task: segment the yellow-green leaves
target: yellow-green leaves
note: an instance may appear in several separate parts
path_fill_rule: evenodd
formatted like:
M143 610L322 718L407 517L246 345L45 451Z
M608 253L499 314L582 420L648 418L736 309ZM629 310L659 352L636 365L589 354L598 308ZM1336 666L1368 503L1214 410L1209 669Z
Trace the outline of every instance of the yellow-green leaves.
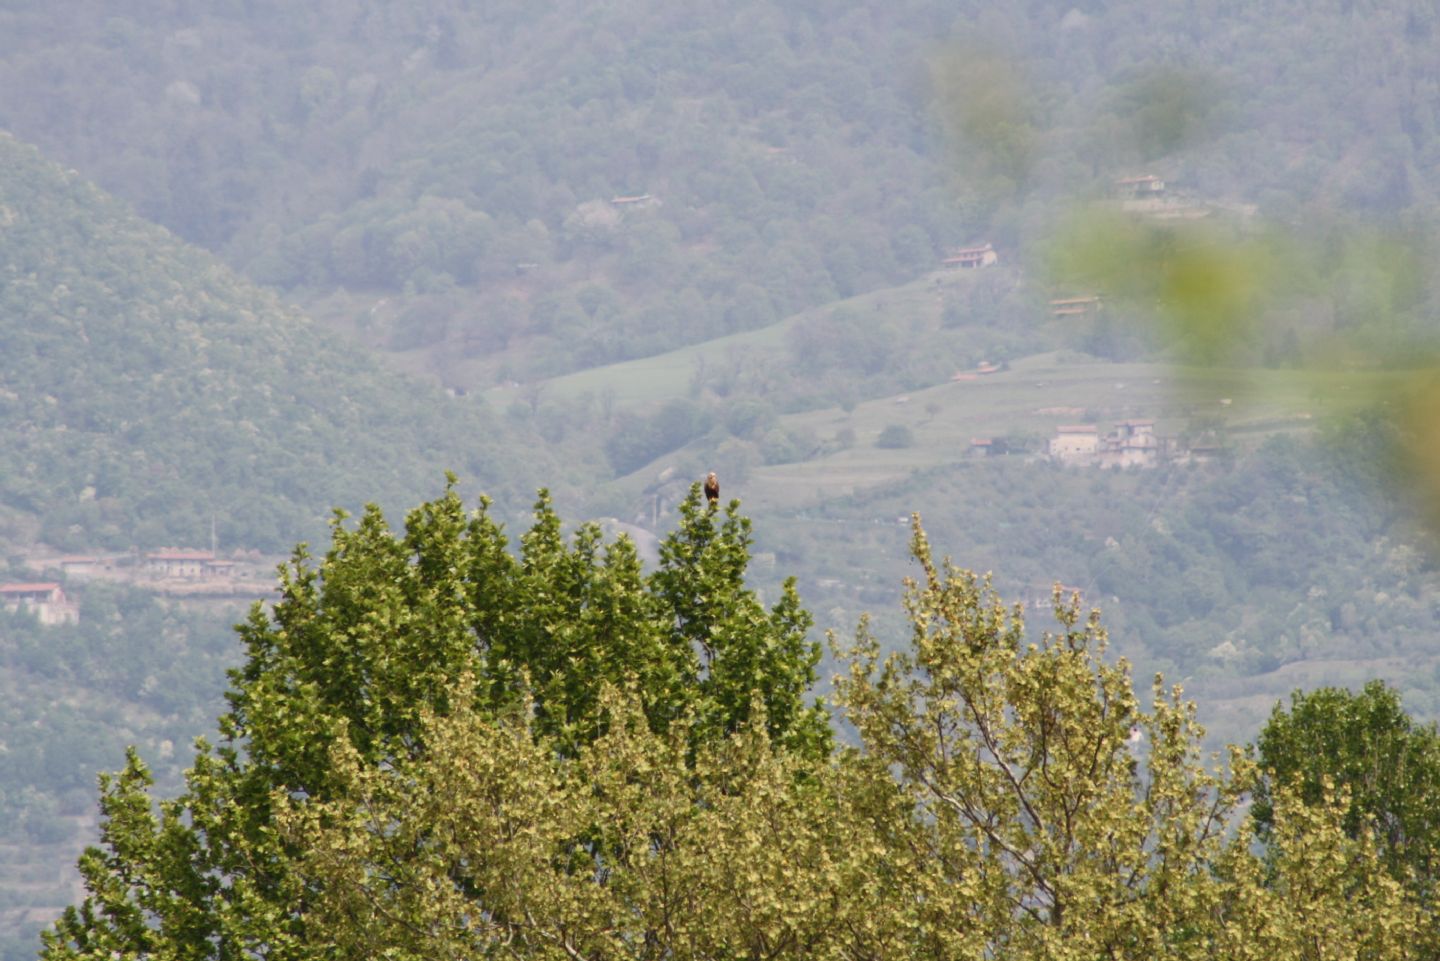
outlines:
M1100 617L1055 591L1056 630L1035 638L981 577L934 558L917 518L912 548L922 570L905 597L913 628L909 649L885 657L863 622L837 690L860 744L832 752L819 709L802 701L812 666L793 590L767 612L743 586L749 525L701 506L697 491L648 583L627 544L604 548L590 527L568 542L543 496L519 560L509 557L497 527L446 498L411 515L403 538L393 538L375 513L343 532L316 574L298 556L272 620L257 612L244 630L252 658L238 674L224 747L200 750L183 796L152 811L148 775L138 759L103 787L104 845L81 859L90 897L47 937L47 959L208 958L562 959L900 961L1003 958L1012 961L1432 958L1436 934L1403 862L1387 864L1368 820L1357 825L1345 790L1267 774L1268 848L1256 850L1241 818L1257 765L1239 751L1223 767L1202 757L1194 706L1157 677L1148 709L1135 697L1127 664L1107 659Z
M1351 841L1338 829L1341 804L1308 808L1285 793L1285 835L1277 833L1270 861L1251 851L1249 833L1236 830L1255 767L1236 751L1225 768L1202 757L1194 707L1157 677L1149 711L1136 702L1127 665L1102 658L1105 636L1096 611L1086 616L1056 591L1057 630L1029 643L1018 609L1007 610L982 577L934 560L917 520L913 549L924 575L909 586L906 602L914 625L912 648L882 662L863 625L839 697L871 758L894 771L913 812L908 821L895 821L887 838L906 852L921 852L906 892L916 929L939 934L940 915L950 922L950 934L979 955L1016 959L1169 958L1405 958L1413 955L1419 916L1417 902L1387 876L1367 838Z
M607 732L569 757L558 754L537 735L532 714L521 713L497 721L465 708L449 716L427 715L424 738L432 754L388 771L364 765L353 752L338 752L334 763L349 785L343 798L321 804L277 796L282 834L309 847L298 869L315 894L313 919L347 956L470 957L504 949L524 958L715 958L741 955L846 957L844 945L882 945L897 939L884 899L885 848L854 803L885 787L863 768L814 766L770 743L762 718L723 741L704 742L691 760L692 741L682 724L661 735L652 731L633 696L608 689L601 699Z
M1387 871L1369 835L1350 838L1342 825L1349 799L1327 786L1318 803L1307 803L1288 787L1279 789L1273 809L1273 828L1268 859L1262 860L1240 843L1234 844L1218 867L1225 880L1225 924L1218 929L1218 955L1240 961L1281 958L1314 961L1351 959L1404 959L1433 957L1435 934L1434 921Z

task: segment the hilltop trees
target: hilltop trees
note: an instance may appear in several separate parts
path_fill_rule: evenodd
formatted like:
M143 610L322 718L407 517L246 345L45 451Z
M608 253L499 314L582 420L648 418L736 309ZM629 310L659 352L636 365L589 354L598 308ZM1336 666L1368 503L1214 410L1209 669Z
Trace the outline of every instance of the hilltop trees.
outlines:
M39 538L66 551L197 542L215 523L223 543L283 552L299 533L324 531L326 505L361 505L368 499L409 504L435 481L428 464L446 459L471 481L479 477L509 507L521 506L534 487L518 478L550 457L542 446L509 440L520 430L472 403L457 402L384 371L375 360L323 332L201 251L189 248L13 138L0 132L0 332L0 476L0 510L40 520ZM525 465L502 453L514 447L526 449Z
M695 487L648 577L626 539L609 544L588 524L567 540L543 493L516 557L484 508L468 515L453 491L413 511L397 533L372 509L352 528L336 520L333 547L317 565L301 550L282 576L282 600L241 627L249 658L235 674L218 749L202 745L182 796L153 808L139 757L102 787L104 849L89 850L80 864L91 894L46 936L46 959L275 957L736 959L1426 957L1418 902L1387 873L1370 835L1344 832L1345 798L1324 786L1312 804L1277 783L1266 858L1230 828L1256 771L1239 751L1225 773L1202 764L1192 707L1159 684L1149 711L1134 696L1126 664L1104 662L1100 620L1056 596L1059 631L1030 643L1019 615L970 572L934 560L917 522L912 548L924 575L907 590L912 649L885 658L863 624L837 693L860 744L833 751L823 712L808 696L818 655L791 583L768 611L744 585L750 528L733 501L723 513L702 505Z

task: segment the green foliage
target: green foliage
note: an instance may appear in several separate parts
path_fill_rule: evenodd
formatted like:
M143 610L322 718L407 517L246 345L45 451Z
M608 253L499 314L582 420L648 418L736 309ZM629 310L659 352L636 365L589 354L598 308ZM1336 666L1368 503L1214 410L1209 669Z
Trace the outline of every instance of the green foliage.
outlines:
M901 449L913 447L915 443L913 432L907 426L899 424L889 424L881 431L875 442L876 447L887 449Z
M34 957L41 918L53 918L71 898L71 876L55 867L71 862L84 843L92 843L95 773L123 765L127 744L139 745L152 760L154 775L166 793L177 791L181 781L183 747L197 731L208 728L222 705L224 670L236 663L233 623L242 605L201 606L163 602L140 590L88 583L83 590L79 623L44 626L24 613L0 616L0 736L0 828L8 853L0 862L0 914L5 924L0 953L6 960ZM77 585L65 585L73 597Z
M807 702L819 653L791 582L768 611L744 584L750 528L733 501L723 513L703 504L698 484L681 507L681 525L662 543L660 567L646 579L628 539L603 546L597 526L585 525L568 542L544 492L516 558L487 506L468 515L452 486L445 495L410 512L403 533L391 532L378 508L370 508L351 529L337 513L330 551L315 565L302 547L281 574L281 598L269 613L257 605L240 629L247 660L234 672L218 748L201 745L182 794L152 811L149 770L133 751L125 771L102 782L103 851L92 848L80 862L91 896L82 908L69 910L48 941L48 957L85 957L114 950L141 955L159 950L199 956L260 948L287 954L320 935L309 915L292 911L305 882L296 872L307 844L285 838L273 816L286 798L323 803L345 797L350 773L334 759L345 754L373 771L397 770L435 750L426 740L430 717L474 710L488 719L525 710L536 738L569 757L605 736L611 722L603 691L629 689L648 727L699 752L746 726L799 759L825 757L831 740L823 706Z
M893 520L914 503L928 503L927 527L977 568L997 571L997 586L1009 595L1034 601L1056 575L1106 612L1119 652L1144 671L1192 678L1187 687L1198 698L1208 728L1225 740L1249 741L1265 718L1246 706L1257 692L1272 700L1308 677L1318 684L1358 683L1377 674L1400 686L1420 717L1429 717L1436 688L1433 613L1440 598L1440 579L1415 541L1416 517L1392 487L1383 442L1363 423L1327 442L1285 436L1209 464L1173 464L1150 471L1071 472L1017 457L991 458L919 471L901 482L848 496L836 493L803 514L768 518L760 549L783 553L788 568L797 570L817 611L878 609L877 630L888 646L903 641L903 629L884 619L893 584L903 573L904 551ZM975 510L976 503L1005 503L1003 511Z
M1216 116L1226 98L1212 76L1203 72L1150 67L1141 70L1136 78L1120 84L1115 97L1115 112L1130 118L1135 145L1143 159L1152 160L1172 155L1203 142L1216 125Z
M1278 791L1277 825L1266 862L1250 850L1248 837L1227 830L1255 776L1254 766L1235 748L1222 772L1203 764L1194 706L1156 676L1151 709L1143 710L1132 689L1127 662L1103 659L1107 638L1096 610L1083 620L1077 601L1054 588L1053 603L1059 630L1029 642L1018 605L1008 609L985 581L947 561L936 564L917 516L910 548L924 573L907 584L905 602L912 633L909 649L885 657L863 622L837 693L870 759L893 771L913 813L903 834L913 876L917 925L943 939L924 956L1002 956L1012 958L1324 958L1339 944L1357 957L1424 958L1438 934L1416 900L1385 874L1374 846L1342 835L1339 804L1306 807L1286 788Z
M102 4L88 5L62 24L38 8L8 13L0 107L8 128L77 164L150 218L228 258L261 282L289 288L382 290L391 297L447 277L475 300L490 300L500 281L533 295L557 290L572 294L603 278L626 305L607 344L582 336L547 342L538 313L512 332L526 368L553 372L697 342L721 330L752 329L807 306L906 278L952 233L953 206L935 181L936 158L926 156L922 99L896 83L934 32L894 34L891 12L856 10L846 17L762 0L677 23L656 0L601 8L574 4L376 10L358 0L339 0L321 18L236 5L198 15L122 16ZM405 324L398 343L427 346L440 358L471 339L494 343L490 310L468 309L441 335ZM525 38L562 35L584 22L560 64ZM926 3L907 3L910 12L940 30L951 15ZM612 199L649 193L659 202L625 207ZM55 121L85 115L87 124Z
M1021 617L970 572L934 561L917 521L911 546L924 574L906 590L912 646L884 660L863 623L838 692L860 745L837 753L802 736L815 716L786 690L753 685L760 676L799 679L809 667L788 648L757 673L757 646L804 621L782 601L768 626L738 584L746 532L732 505L723 520L692 491L647 596L622 560L595 565L593 531L581 530L568 548L544 499L515 559L483 511L467 517L452 493L411 513L404 537L390 536L375 513L343 532L318 572L296 562L271 623L257 611L246 631L252 658L236 676L226 746L199 754L182 798L151 807L149 774L133 752L125 771L102 779L103 842L81 859L90 895L46 936L43 959L266 956L293 959L339 956L665 959L998 957L1042 961L1350 957L1397 961L1429 957L1437 933L1416 899L1386 874L1373 844L1342 832L1343 805L1327 791L1314 805L1279 787L1267 858L1252 852L1248 835L1227 830L1255 770L1238 750L1223 774L1202 764L1194 708L1157 678L1152 708L1139 706L1125 662L1106 663L1100 619L1054 593L1059 631L1027 644ZM595 680L591 663L520 663L532 604L541 624L571 600L576 576L597 589L565 623L596 626L586 611L646 618L614 597L648 597L663 610L659 647L709 661L701 676L646 675L653 653L621 645L610 650L640 672ZM489 590L510 583L522 607L488 606ZM575 691L581 726L558 722ZM596 629L590 644L617 640Z
M694 755L684 726L656 734L634 701L610 689L601 699L606 732L571 758L557 756L524 713L494 720L463 707L448 716L428 715L424 737L433 750L392 772L367 765L347 751L334 754L345 792L333 802L287 802L279 819L282 832L306 850L297 868L315 893L310 913L314 924L344 955L377 953L406 958L483 954L500 942L517 957L720 958L735 954L826 956L842 946L858 953L904 950L918 941L892 897L904 896L869 817L898 814L897 799L882 770L857 764L830 768L778 748L756 724L720 740L703 739Z
M182 743L212 719L220 702L223 671L233 663L230 627L234 609L211 611L162 604L154 596L136 589L92 584L87 585L79 623L42 626L24 612L0 615L5 642L0 652L0 669L8 679L4 698L0 698L0 723L6 748L0 755L0 825L22 815L26 807L61 803L65 814L79 813L70 799L90 792L96 770L118 764L127 740L165 757L170 750L162 744ZM168 784L176 772L168 761L161 764Z
M1140 312L1147 321L1153 316L1161 330L1161 343L1174 348L1180 360L1190 363L1231 363L1247 355L1267 304L1277 295L1275 239L1244 237L1238 230L1188 224L1180 226L1151 223L1107 209L1091 209L1077 215L1055 237L1052 269L1057 282L1066 289L1102 290L1107 298Z
M1059 957L1067 945L1084 944L1090 956L1139 956L1211 923L1221 896L1207 867L1225 851L1225 823L1248 783L1242 766L1230 781L1201 768L1193 708L1157 682L1152 712L1142 710L1132 690L1127 664L1102 661L1106 638L1095 611L1083 623L1078 605L1055 590L1054 603L1060 631L1027 644L1019 607L1007 610L988 585L966 570L933 562L927 538L916 523L911 549L923 570L922 579L907 584L906 607L914 630L911 650L885 658L863 624L838 695L870 752L894 770L920 813L925 845L947 887L935 907L936 918L970 916L990 954L1000 950L1012 957ZM1141 761L1131 741L1133 731L1145 737L1150 748Z
M1319 804L1325 794L1337 789L1349 796L1342 823L1351 838L1368 838L1376 847L1394 878L1428 895L1433 889L1440 863L1440 824L1432 800L1440 786L1440 736L1433 725L1417 725L1401 707L1398 693L1381 681L1371 681L1358 693L1332 687L1293 693L1288 710L1278 703L1256 742L1258 761L1265 775L1257 786L1252 816L1258 836L1268 841L1273 834L1275 813L1273 797L1282 785L1291 788L1305 804Z
M624 474L640 468L654 459L693 441L710 429L714 418L712 411L689 399L674 399L647 418L625 413L604 447L616 474Z

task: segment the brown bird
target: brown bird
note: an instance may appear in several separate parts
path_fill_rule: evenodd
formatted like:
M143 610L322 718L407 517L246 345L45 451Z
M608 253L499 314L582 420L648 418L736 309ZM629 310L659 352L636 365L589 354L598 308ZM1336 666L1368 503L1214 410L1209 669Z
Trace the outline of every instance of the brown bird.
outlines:
M708 474L703 487L705 496L709 505L714 506L718 506L720 490L716 473L712 471Z

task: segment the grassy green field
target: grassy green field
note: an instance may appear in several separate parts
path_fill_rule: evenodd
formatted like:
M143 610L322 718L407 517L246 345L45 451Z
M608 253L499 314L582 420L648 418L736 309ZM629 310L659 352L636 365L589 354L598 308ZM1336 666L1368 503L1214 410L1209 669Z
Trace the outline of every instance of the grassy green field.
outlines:
M727 335L662 354L589 369L543 381L545 395L559 399L572 399L588 393L598 396L606 394L621 406L643 409L657 406L671 399L688 396L699 365L726 363L736 352L768 354L786 350L788 332L801 323L841 308L872 313L889 318L922 318L929 323L936 322L947 290L973 282L973 274L950 271L929 274L907 284L864 294L829 305L796 314L760 329ZM521 396L524 387L497 387L485 392L485 398L501 408Z
M1367 371L1333 372L1282 370L1177 369L1163 364L1111 364L1061 351L1021 359L1007 370L857 404L852 411L831 408L785 416L783 424L812 433L825 449L838 448L841 436L853 436L851 445L801 462L757 468L746 482L748 502L757 506L790 507L900 480L914 472L969 459L971 438L1019 434L1039 449L1061 424L1096 423L1103 432L1122 419L1155 418L1159 435L1172 438L1201 420L1224 424L1229 436L1251 439L1282 431L1311 430L1327 416L1380 402L1404 383L1398 375ZM913 447L885 450L874 445L881 432L890 424L909 428L915 440ZM647 467L636 476L652 477L659 467Z

